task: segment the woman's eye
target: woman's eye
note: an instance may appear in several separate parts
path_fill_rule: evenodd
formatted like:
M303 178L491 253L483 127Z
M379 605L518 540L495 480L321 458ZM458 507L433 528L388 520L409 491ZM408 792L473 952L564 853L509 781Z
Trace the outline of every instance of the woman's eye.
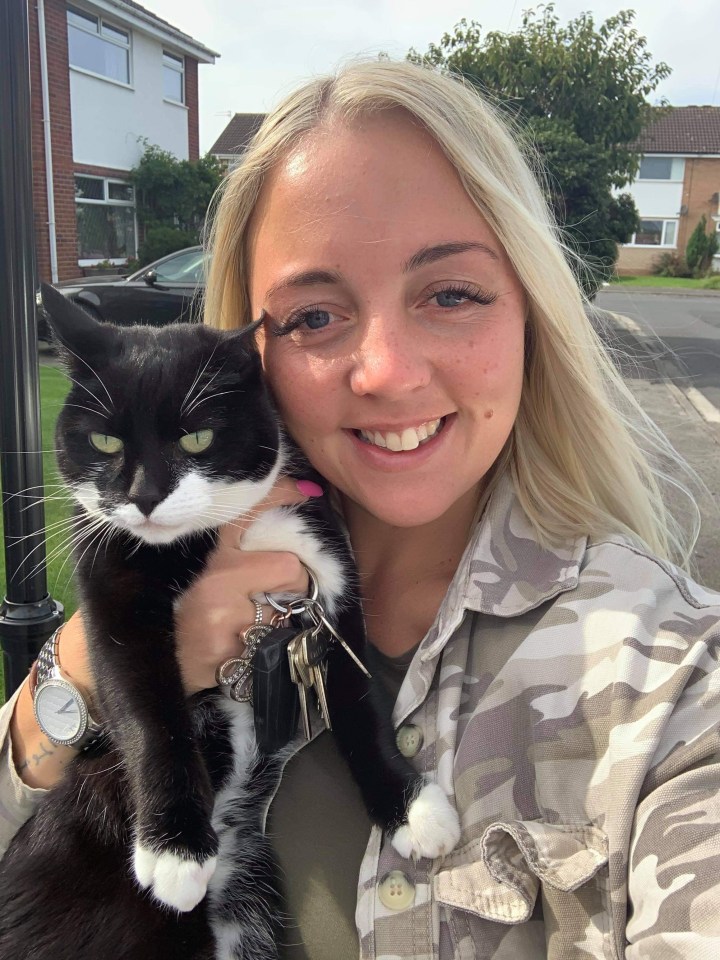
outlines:
M178 441L181 448L186 452L192 454L197 454L203 452L208 449L212 442L214 434L213 430L208 428L184 435Z
M469 286L462 285L458 287L447 287L437 291L431 295L430 300L434 300L440 308L452 308L457 307L469 301L475 303L483 305L490 305L497 299L497 295L483 291L478 288Z
M124 446L123 442L120 438L92 431L89 435L89 440L92 446L97 450L105 454L112 455L120 452Z
M326 326L330 323L330 313L325 310L313 310L306 313L304 318L304 322L307 327L311 329L320 329Z
M308 330L316 331L329 327L335 315L328 310L317 306L312 306L296 310L285 320L274 325L273 332L276 336L284 336L303 327Z
M444 290L435 294L434 296L438 305L442 307L451 307L456 306L461 302L467 298L467 296L453 290Z

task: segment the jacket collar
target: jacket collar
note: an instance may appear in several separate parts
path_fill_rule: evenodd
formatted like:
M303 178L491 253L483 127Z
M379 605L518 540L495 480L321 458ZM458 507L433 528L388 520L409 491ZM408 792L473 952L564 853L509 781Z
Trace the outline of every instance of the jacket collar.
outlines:
M519 501L509 474L505 473L501 478L466 549L435 622L421 645L421 657L425 662L438 653L462 619L465 610L501 617L514 617L531 610L561 593L574 589L578 584L580 569L587 547L587 537L583 536L551 547L541 545L533 528Z

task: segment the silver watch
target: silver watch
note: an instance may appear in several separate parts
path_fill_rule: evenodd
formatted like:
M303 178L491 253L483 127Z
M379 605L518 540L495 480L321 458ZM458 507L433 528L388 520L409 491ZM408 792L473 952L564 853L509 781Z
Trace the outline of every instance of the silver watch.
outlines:
M86 703L80 691L62 674L57 649L57 643L61 627L46 642L37 657L36 684L33 695L33 708L38 725L51 742L59 746L72 746L79 750L85 748L102 735L102 728L91 717Z

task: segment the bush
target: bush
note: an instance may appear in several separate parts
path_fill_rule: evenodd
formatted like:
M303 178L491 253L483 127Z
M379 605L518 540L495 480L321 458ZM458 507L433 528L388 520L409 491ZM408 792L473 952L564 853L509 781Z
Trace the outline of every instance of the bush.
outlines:
M675 253L667 252L658 256L653 262L651 266L651 271L653 275L664 277L670 277L689 278L693 276L692 270L691 270L683 257Z
M709 234L706 232L707 222L706 216L703 214L688 241L686 249L686 259L693 276L700 277L704 276L710 267L714 256L718 251L718 239L716 230Z
M710 276L702 282L701 286L703 289L720 290L720 273Z
M147 230L146 235L138 250L138 267L144 266L167 255L197 243L197 235L177 228L164 226L157 226Z

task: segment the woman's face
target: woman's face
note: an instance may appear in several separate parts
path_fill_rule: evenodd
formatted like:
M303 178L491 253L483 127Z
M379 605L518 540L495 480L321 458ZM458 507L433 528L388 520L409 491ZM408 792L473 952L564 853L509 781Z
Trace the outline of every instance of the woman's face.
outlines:
M465 192L456 173L432 138L397 110L350 125L338 124L315 132L280 163L266 183L253 219L250 241L250 293L254 318L267 312L261 344L265 369L287 426L316 469L351 500L385 523L405 528L432 522L475 493L509 437L519 406L523 376L525 305L523 291L500 244Z

